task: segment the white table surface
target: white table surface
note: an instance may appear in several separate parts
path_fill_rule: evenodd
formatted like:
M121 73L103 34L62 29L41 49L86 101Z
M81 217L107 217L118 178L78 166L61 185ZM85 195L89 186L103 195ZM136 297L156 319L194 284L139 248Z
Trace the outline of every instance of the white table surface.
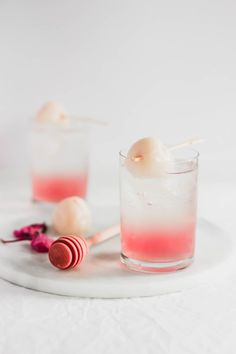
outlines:
M20 352L26 354L43 353L58 354L62 353L99 354L133 353L138 354L150 353L161 354L219 354L236 354L236 269L229 271L229 276L213 285L210 280L208 285L179 293L146 298L139 298L111 300L70 298L46 294L21 288L0 280L0 352L6 354ZM236 224L235 210L236 190L236 184L205 184L200 186L199 214L222 227L233 237ZM9 200L12 190L6 182L4 191L1 195L1 206ZM24 192L18 187L19 196ZM103 192L108 196L109 190Z

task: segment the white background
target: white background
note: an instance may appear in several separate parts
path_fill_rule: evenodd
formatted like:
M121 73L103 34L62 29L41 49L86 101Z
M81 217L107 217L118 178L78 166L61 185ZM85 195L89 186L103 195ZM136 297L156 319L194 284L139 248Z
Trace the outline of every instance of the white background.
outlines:
M236 172L231 169L235 164L235 156L236 144L234 124L236 113L236 52L235 48L236 28L236 2L232 0L212 1L201 0L195 1L119 0L76 0L60 1L56 0L26 1L0 0L0 167L16 168L21 172L27 170L28 163L26 138L29 120L44 102L53 99L62 102L70 113L84 114L107 120L110 124L108 128L97 128L93 130L92 153L92 167L94 171L105 170L104 179L115 181L117 173L118 150L144 135L155 135L167 143L173 143L197 136L205 138L206 142L200 147L203 177L209 180L228 180L236 177Z
M91 197L108 203L117 200L117 178L118 150L145 135L157 136L167 143L173 143L196 136L204 137L207 141L199 147L201 154L201 170L199 215L219 225L235 239L235 185L236 171L236 141L235 136L236 98L236 0L106 0L19 0L0 0L0 180L2 209L11 214L9 194L16 203L26 196L17 174L26 176L28 172L27 137L30 119L44 102L53 99L62 102L70 113L90 115L108 121L110 127L93 129L91 168L93 177ZM236 305L235 269L229 269L228 275L215 286L210 279L207 287L165 296L142 299L109 300L73 299L37 293L0 281L0 351L9 354L21 350L26 354L78 352L90 354L110 353L211 354L235 354Z

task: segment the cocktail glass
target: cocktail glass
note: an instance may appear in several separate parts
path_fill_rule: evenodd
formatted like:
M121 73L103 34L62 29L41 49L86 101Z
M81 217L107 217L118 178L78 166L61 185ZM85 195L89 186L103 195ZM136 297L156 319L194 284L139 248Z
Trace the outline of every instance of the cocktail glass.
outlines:
M165 164L166 170L164 174L158 177L152 178L142 178L134 176L127 168L127 157L126 153L120 152L120 187L121 229L121 261L130 269L147 272L160 272L173 271L186 267L192 263L194 258L197 200L198 152L191 149L181 149L174 152L174 160Z
M89 135L89 132L86 126L82 124L70 124L69 126L61 124L45 124L35 123L32 128L31 132L30 141L31 166L32 180L32 196L34 201L52 202L50 203L58 202L66 197L75 196L85 197L87 192L88 176Z

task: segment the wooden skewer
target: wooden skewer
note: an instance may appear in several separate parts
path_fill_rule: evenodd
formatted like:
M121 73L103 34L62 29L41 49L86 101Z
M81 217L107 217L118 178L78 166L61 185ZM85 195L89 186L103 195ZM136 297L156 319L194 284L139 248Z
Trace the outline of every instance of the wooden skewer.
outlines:
M201 143L205 140L201 138L193 138L195 139L191 139L181 143L173 145L173 146L168 147L168 151L169 150L171 151L176 150L183 147L196 144Z
M79 116L69 115L69 118L75 119L75 120L91 124L101 125L103 126L107 126L108 124L108 122L106 121L100 120L93 118L85 116Z

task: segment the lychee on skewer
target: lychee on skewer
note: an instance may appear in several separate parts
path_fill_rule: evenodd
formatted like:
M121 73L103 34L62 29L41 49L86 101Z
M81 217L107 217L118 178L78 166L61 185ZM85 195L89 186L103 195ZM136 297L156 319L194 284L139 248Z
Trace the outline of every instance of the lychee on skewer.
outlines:
M66 121L67 119L67 115L64 108L60 103L53 101L49 101L42 106L38 112L36 116L36 122L41 124L50 123L61 123Z
M164 145L161 141L152 137L146 137L139 140L132 145L128 152L126 161L125 162L127 168L130 172L133 175L140 178L153 178L162 176L166 174L167 170L169 164L174 161L174 157L172 151L179 149L183 147L198 143L202 141L202 139L193 139L186 141L182 143L171 146Z
M68 124L67 125L72 121L90 124L101 125L105 126L108 124L106 121L100 120L90 117L84 116L80 116L67 114L63 106L63 105L58 102L53 101L49 101L42 106L38 112L36 116L36 122L40 124L62 124L63 122L63 125Z

